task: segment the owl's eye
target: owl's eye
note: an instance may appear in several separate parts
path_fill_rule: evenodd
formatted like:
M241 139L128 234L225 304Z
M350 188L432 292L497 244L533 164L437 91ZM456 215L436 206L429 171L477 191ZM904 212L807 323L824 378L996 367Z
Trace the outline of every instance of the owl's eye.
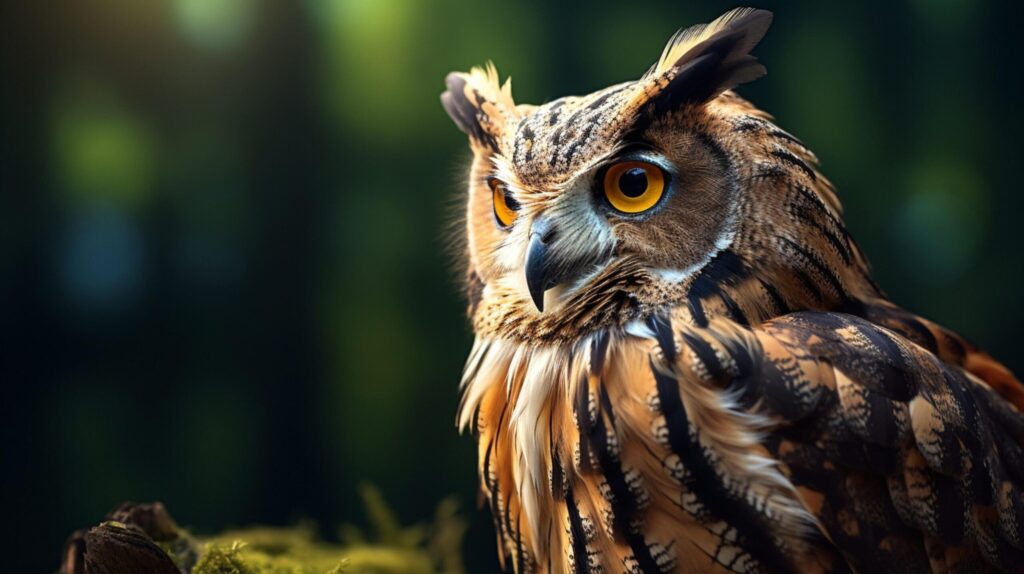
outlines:
M501 181L495 178L489 178L488 184L492 192L494 215L500 227L506 229L510 227L516 219L518 210L520 209L519 203L512 197L507 188Z
M622 161L611 166L605 173L603 186L605 196L613 208L625 214L637 214L648 210L655 206L663 195L665 188L665 175L659 166L640 161Z

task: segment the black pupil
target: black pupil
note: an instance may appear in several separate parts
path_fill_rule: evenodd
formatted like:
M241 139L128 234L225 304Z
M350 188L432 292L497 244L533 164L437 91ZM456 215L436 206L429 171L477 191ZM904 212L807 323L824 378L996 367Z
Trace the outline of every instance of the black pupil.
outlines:
M510 195L507 192L503 191L502 196L505 204L508 209L512 211L518 211L521 205Z
M648 187L646 172L643 168L635 167L627 170L620 175L619 182L620 191L626 196L631 198L635 198L639 197L645 193Z

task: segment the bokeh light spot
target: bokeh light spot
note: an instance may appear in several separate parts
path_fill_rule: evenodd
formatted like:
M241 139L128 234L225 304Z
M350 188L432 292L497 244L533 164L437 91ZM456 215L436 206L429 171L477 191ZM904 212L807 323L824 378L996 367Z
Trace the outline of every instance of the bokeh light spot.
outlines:
M233 49L242 44L249 35L252 28L256 3L245 0L176 0L174 5L178 23L185 37L200 47L217 51Z
M53 113L51 152L60 183L65 192L78 199L108 201L124 205L137 205L148 199L153 188L157 153L156 139L149 127L138 117L114 103L113 98L103 89L76 85L69 88L66 96L55 103Z
M416 67L418 32L423 31L416 26L420 10L420 3L407 0L380 2L361 0L349 2L315 2L312 8L315 25L321 29L324 44L321 58L322 96L325 107L341 125L358 130L361 137L390 139L405 133L416 125L415 108L407 104L408 94L415 90L419 72Z
M967 271L983 242L987 218L987 195L983 182L966 166L953 161L929 161L911 170L908 184L909 194L897 218L895 234L902 248L899 252L908 266L922 268L930 280L952 279Z
M137 222L123 210L107 205L97 205L74 214L64 230L59 253L59 274L69 298L76 306L83 309L102 312L122 307L136 299L140 287L144 254L142 234Z

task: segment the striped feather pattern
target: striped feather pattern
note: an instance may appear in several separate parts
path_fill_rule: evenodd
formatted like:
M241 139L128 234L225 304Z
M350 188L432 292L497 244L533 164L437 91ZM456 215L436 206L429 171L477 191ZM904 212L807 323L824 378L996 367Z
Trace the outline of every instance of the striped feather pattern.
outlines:
M497 345L467 389L485 387L478 404L464 404L479 439L482 480L511 571L523 572L1012 571L1021 558L1024 417L975 373L938 359L932 352L891 330L853 315L831 312L794 312L749 328L720 317L701 328L692 324L688 310L683 309L621 332L601 332L570 348L507 352ZM554 375L538 396L522 397L536 371ZM544 406L527 418L512 415L524 399Z
M474 150L466 212L469 313L476 338L463 375L457 423L477 438L480 484L493 515L503 569L516 573L805 572L1017 572L1024 563L1024 388L1001 363L963 338L890 302L871 277L866 259L843 223L840 199L807 146L729 89L764 73L750 53L772 18L764 11L742 9L675 35L656 64L639 80L535 106L516 105L492 68L450 76L442 102ZM575 283L549 290L553 304L540 313L525 288L522 274L528 223L498 230L494 220L490 178L503 181L521 203L520 221L560 212L572 214L556 241L581 253L603 241L601 262ZM643 221L593 215L592 200L601 165L638 146L673 164L684 186Z

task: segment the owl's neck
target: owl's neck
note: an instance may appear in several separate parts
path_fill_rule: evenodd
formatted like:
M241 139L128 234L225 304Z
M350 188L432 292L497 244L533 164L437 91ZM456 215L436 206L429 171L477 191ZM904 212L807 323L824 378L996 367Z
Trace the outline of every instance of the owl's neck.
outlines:
M757 257L743 254L749 252L745 238L712 256L703 268L680 282L670 283L642 268L628 265L611 266L558 310L540 315L521 294L482 284L473 274L470 279L471 306L470 313L475 333L480 337L501 341L511 347L528 349L552 346L570 348L603 331L625 331L629 325L655 316L680 313L696 326L703 327L714 317L723 316L743 325L753 325L791 312L802 311L849 310L869 301L884 297L871 279L866 266L851 239L848 251L837 249L831 254L794 240L775 238L780 244L774 252ZM764 240L754 236L756 243Z

